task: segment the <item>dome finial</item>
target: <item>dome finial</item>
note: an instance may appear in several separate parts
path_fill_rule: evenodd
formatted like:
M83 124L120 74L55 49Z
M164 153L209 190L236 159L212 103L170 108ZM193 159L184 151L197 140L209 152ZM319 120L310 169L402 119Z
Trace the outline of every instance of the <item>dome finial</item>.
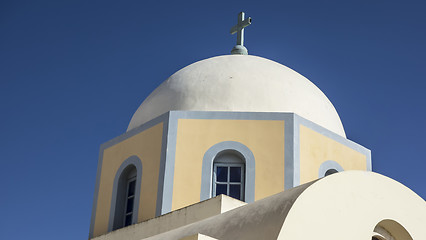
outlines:
M231 51L231 54L235 54L248 55L248 50L244 46L244 28L250 25L251 23L251 16L246 19L244 19L245 14L244 12L240 12L238 16L238 22L236 25L231 28L230 33L233 34L237 33L237 43Z

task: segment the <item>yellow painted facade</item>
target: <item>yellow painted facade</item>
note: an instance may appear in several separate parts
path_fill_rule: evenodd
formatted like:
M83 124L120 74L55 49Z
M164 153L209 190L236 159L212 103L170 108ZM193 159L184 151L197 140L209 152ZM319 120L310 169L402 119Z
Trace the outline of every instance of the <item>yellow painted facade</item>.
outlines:
M227 120L205 119L179 119L178 124L176 144L175 165L173 187L172 211L200 201L202 164L203 156L209 148L218 143L225 141L235 141L245 145L252 151L255 159L256 174L255 181L255 200L269 196L284 190L284 121L268 120Z
M97 236L108 232L108 227L113 187L114 178L121 164L128 158L132 156L136 156L141 159L143 168L142 172L141 189L139 199L138 222L140 222L155 217L156 206L158 185L159 169L160 165L162 141L163 127L163 123L160 123L123 141L116 144L108 148L104 149L103 156L98 198L97 201L96 216L93 235Z
M300 125L300 184L302 184L318 179L318 174L320 166L324 161L330 160L334 161L343 167L344 170L367 170L367 156L345 145L323 135L303 125Z
M344 144L347 139L343 138L339 142L315 130L300 124L298 128L294 126L287 126L298 130L299 142L285 142L285 120L254 120L232 119L193 119L177 118L177 124L172 124L177 129L169 129L170 133L163 133L163 122L158 124L104 149L99 184L99 188L93 232L93 236L97 236L107 233L109 221L114 179L121 164L131 156L137 156L142 162L142 174L137 221L141 222L156 217L158 187L160 172L160 168L162 153L163 135L168 134L171 141L176 146L165 146L169 149L176 149L165 153L165 165L170 167L173 172L173 181L164 182L165 186L172 187L172 192L162 199L162 203L171 204L171 212L200 202L203 167L203 160L207 151L216 144L227 141L233 141L243 144L252 152L255 161L254 200L256 201L275 194L284 191L285 179L290 179L299 174L301 184L318 179L321 164L330 160L337 162L344 170L368 170L369 150L357 150L350 144ZM295 169L287 169L290 176L285 176L285 164L287 160L289 165L300 163L300 172ZM285 148L294 149L295 155L289 154L290 159L285 159ZM298 153L299 158L293 159ZM288 137L293 138L291 133Z

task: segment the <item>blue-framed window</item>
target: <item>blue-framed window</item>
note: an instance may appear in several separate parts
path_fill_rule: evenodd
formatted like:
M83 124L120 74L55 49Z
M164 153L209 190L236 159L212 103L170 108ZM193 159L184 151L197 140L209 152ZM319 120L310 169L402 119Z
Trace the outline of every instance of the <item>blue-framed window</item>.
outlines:
M137 181L137 168L133 165L129 165L124 169L119 178L117 186L116 198L115 207L115 211L112 229L113 230L128 226L135 223L135 205L137 201L137 193L136 189Z
M124 227L128 226L132 224L133 215L134 211L135 191L136 181L136 177L131 177L133 178L128 179L127 184L127 189L125 203L125 208L124 214L123 225Z

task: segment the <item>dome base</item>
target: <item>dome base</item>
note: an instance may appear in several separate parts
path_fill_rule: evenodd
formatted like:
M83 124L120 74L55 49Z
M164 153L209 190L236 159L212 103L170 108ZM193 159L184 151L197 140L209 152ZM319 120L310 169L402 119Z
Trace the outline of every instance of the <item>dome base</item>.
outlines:
M236 55L248 55L248 51L247 48L242 45L235 45L231 51L231 54Z

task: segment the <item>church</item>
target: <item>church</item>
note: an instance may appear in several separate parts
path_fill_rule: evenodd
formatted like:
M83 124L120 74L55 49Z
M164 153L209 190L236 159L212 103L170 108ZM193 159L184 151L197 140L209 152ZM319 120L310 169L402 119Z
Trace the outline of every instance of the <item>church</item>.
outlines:
M309 80L290 68L265 58L249 55L244 45L244 28L252 23L241 12L238 16L238 24L231 28L231 34L237 33L237 43L230 55L218 56L196 62L174 73L147 97L133 115L125 133L101 145L97 171L89 239L104 240L126 239L173 240L281 239L302 240L312 239L383 240L426 240L426 202L410 189L388 177L372 172L371 151L360 144L347 139L343 125L336 110L324 93Z

